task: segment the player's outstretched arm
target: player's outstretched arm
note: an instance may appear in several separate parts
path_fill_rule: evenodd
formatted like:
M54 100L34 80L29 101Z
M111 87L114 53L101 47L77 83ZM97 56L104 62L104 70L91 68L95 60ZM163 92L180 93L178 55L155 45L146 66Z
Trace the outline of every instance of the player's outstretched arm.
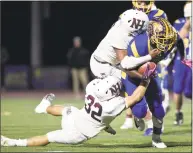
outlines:
M186 38L190 30L190 22L192 22L188 19L187 18L186 22L179 32L179 34L182 39Z

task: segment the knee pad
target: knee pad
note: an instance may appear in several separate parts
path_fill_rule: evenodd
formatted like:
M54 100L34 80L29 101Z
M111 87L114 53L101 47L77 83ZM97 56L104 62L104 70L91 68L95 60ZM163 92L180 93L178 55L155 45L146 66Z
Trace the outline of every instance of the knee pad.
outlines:
M161 133L161 131L163 123L163 119L159 119L153 115L152 117L153 125L153 134L155 134L160 135Z
M136 105L138 104L134 105L131 109L134 116L138 118L144 118L146 116L148 107L147 104L141 105Z
M165 114L165 113L162 103L159 103L155 102L153 106L153 114L156 118L160 119L160 120L164 118Z
M153 115L152 114L152 119L154 127L158 128L162 128L163 120L164 119L159 119Z

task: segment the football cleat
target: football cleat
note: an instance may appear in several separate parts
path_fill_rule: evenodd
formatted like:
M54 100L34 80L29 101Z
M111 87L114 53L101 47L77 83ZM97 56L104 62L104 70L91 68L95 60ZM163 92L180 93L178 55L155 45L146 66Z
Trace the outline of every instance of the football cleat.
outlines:
M164 144L161 140L157 141L152 140L152 146L156 148L167 148L167 146L165 144L165 142Z
M1 136L1 146L5 146L5 138L7 137Z
M143 131L145 128L145 123L143 119L140 119L136 117L134 117L134 121L135 125L138 130Z
M47 113L46 110L48 106L50 106L55 97L55 95L51 93L49 94L47 94L42 100L39 105L35 108L35 112L38 113Z
M12 142L10 141L12 140L4 136L1 136L1 146L14 146L14 143Z
M174 125L182 125L183 123L183 113L182 112L178 112L177 114L176 112L176 120L174 121Z
M129 129L133 128L133 123L132 119L126 119L124 123L120 128L121 129L126 130L124 129Z

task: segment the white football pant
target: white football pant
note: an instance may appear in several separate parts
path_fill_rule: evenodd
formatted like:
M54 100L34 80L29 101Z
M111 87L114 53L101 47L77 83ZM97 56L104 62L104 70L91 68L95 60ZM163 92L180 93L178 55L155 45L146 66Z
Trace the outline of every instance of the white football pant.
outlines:
M105 64L103 64L97 61L94 57L94 55L92 55L90 61L90 67L92 72L95 76L99 78L103 78L107 76L115 76L121 79L121 70L120 70L113 66L107 63Z
M48 138L49 142L61 143L66 144L75 144L82 143L82 142L87 140L87 137L80 133L76 128L74 124L74 121L73 114L79 111L76 107L70 106L72 107L65 107L62 114L62 119L61 123L62 129L60 130L58 130L47 133Z

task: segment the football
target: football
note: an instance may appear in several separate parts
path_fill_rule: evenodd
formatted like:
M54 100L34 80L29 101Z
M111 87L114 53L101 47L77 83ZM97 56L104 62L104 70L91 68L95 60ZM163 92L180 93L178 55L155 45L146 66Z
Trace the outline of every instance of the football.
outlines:
M148 63L150 67L149 66L150 70L152 69L153 70L156 66L157 65L153 62L148 62L139 67L138 71L141 75L142 74L146 71L147 65Z

